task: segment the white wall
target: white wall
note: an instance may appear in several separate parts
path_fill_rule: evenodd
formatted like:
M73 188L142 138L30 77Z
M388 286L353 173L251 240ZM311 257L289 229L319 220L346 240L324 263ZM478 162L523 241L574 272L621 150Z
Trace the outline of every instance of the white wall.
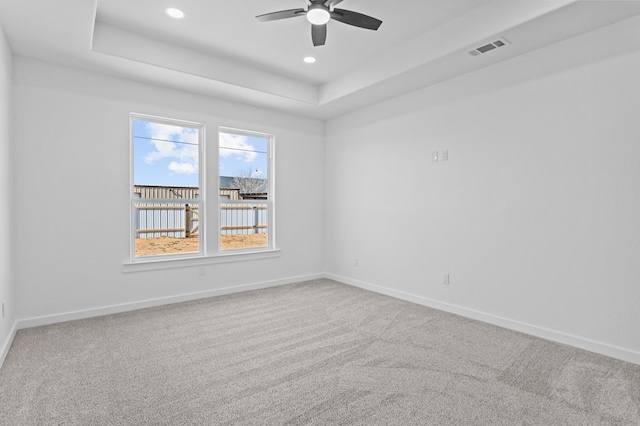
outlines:
M327 128L326 272L336 279L640 363L640 51L615 52L617 43L623 42L627 23L530 53L466 76L329 121ZM431 163L430 153L447 149L450 160ZM599 42L610 57L590 58ZM442 285L442 273L450 273L450 286Z
M15 159L18 166L15 171L16 237L15 249L19 319L26 325L60 319L66 319L105 311L100 309L141 302L202 292L213 294L228 287L238 290L252 284L266 285L316 276L323 271L323 199L317 195L324 193L324 126L322 122L101 75L18 57L15 61ZM206 123L209 138L217 144L217 125L271 133L276 136L277 242L283 253L278 258L209 265L205 276L200 276L196 267L146 272L122 273L122 266L129 256L129 112L141 113Z
M14 288L12 260L12 188L11 177L12 173L11 148L11 132L12 70L12 54L4 34L2 27L0 27L0 302L5 304L5 313L4 318L0 318L0 365L1 365L13 334L15 317Z

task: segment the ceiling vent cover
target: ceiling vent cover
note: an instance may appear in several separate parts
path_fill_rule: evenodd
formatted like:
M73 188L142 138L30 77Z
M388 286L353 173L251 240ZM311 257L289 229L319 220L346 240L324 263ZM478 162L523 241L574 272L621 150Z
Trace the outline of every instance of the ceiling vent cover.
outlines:
M486 53L498 48L511 44L509 41L504 38L500 38L492 42L476 48L476 49L469 51L469 55L474 56L478 56Z

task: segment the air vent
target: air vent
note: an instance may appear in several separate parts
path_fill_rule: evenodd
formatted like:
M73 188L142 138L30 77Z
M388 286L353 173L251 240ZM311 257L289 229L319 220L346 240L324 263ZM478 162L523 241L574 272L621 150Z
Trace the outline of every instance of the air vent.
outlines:
M500 47L502 47L510 43L509 41L503 38L500 38L492 42L476 48L476 49L469 51L470 56L478 56L484 54Z

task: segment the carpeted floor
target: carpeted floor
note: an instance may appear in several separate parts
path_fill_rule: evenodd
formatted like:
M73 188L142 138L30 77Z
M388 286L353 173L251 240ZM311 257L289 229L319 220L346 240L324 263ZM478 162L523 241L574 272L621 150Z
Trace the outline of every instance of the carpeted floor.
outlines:
M0 372L0 424L5 425L491 425L640 425L640 366L613 359L326 280L303 283L19 331Z

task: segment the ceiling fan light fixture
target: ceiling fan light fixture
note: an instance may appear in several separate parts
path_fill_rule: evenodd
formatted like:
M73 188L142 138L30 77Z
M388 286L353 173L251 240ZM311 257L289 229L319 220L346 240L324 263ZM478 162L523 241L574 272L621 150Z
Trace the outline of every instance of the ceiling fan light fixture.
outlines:
M331 16L328 10L322 7L322 5L314 5L309 7L309 9L306 14L307 19L311 24L316 25L324 25L330 20Z

